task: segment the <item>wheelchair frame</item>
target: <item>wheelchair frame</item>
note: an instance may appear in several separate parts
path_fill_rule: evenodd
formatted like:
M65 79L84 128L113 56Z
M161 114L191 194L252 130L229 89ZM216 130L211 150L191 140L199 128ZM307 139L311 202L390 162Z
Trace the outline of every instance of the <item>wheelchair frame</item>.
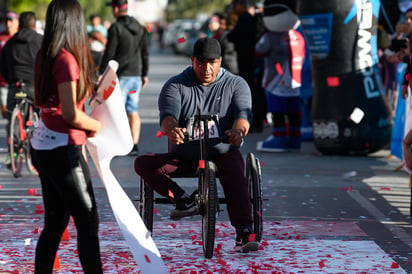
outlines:
M204 133L203 138L199 132L200 140L200 155L198 171L198 193L195 199L199 212L202 217L202 239L203 253L206 258L212 258L214 250L216 215L219 210L219 204L224 202L218 196L218 191L216 182L217 174L217 169L215 163L208 160L208 139L209 133L207 123L212 120L216 123L219 132L219 136L222 137L217 115L196 115L194 125L196 124L200 132L203 125ZM246 160L246 177L252 209L253 225L253 230L256 241L260 242L262 240L263 226L262 210L263 204L261 185L261 168L259 160L253 153L248 153ZM154 203L172 203L165 198L155 198L153 189L140 177L140 184L138 200L138 210L148 230L153 232L153 219Z

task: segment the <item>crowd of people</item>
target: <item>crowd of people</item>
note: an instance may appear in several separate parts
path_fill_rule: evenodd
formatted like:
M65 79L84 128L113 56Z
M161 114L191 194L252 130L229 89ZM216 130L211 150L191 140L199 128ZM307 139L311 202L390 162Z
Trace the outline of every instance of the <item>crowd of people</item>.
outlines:
M391 107L393 116L395 116L399 98L409 102L411 94L411 69L412 29L412 3L409 4L401 9L400 17L393 30L393 34L380 27L379 52L380 61L379 63L382 77L385 88L386 96ZM412 142L412 136L411 125L405 124L404 128L402 147L403 156L407 168L412 171L412 152L411 148ZM398 74L402 71L398 69L402 63L405 68L401 74L403 80L400 84ZM410 108L410 103L407 103L407 108ZM399 97L399 92L401 93Z

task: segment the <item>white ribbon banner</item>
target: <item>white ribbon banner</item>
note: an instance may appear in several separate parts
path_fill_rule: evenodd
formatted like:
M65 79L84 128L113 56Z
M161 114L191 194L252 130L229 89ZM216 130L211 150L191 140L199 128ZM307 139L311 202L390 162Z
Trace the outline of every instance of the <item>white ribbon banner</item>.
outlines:
M125 155L132 149L133 142L123 101L116 73L118 63L114 61L110 61L109 65L102 77L99 87L95 96L91 99L89 104L91 108L90 116L98 120L102 123L101 131L94 138L89 138L86 145L90 155L95 165L106 190L110 204L117 222L121 230L142 273L168 273L160 254L150 234L135 207L120 185L110 169L110 162L113 157Z

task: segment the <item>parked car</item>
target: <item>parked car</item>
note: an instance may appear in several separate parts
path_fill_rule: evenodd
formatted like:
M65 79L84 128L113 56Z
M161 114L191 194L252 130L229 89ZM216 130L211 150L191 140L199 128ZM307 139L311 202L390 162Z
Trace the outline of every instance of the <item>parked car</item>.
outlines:
M176 54L183 54L189 56L192 54L193 47L195 42L199 36L199 30L202 24L202 22L195 19L177 19L170 24L164 34L164 42L166 46L170 46Z

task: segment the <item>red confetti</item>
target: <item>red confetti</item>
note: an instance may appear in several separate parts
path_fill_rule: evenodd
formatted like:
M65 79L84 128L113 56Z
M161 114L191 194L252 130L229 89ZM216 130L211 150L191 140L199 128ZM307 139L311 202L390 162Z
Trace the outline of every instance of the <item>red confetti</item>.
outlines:
M395 262L393 262L391 266L391 268L399 268L399 264Z
M28 189L27 191L27 195L35 196L37 193L36 189Z
M257 214L261 217L262 217L261 213L258 211L256 211Z
M129 94L132 94L136 93L136 90L132 91L129 91Z
M323 260L319 262L319 267L321 268L325 267L325 264Z
M156 137L161 138L161 137L167 135L165 133L159 130L158 132L157 130Z
M341 189L342 191L346 191L346 187L342 187Z
M174 194L169 190L169 191L168 193L169 197L173 199L174 198Z
M149 263L151 263L151 261L149 257L145 254L144 256L146 261Z
M227 265L227 262L226 261L221 259L220 257L218 260L218 264L225 265Z
M119 257L126 258L124 259L129 259L129 255L128 254L124 252L120 252L119 255Z
M264 167L264 163L265 162L261 161L261 166Z
M158 212L156 208L154 208L153 211L154 214L158 214Z
M300 240L300 235L298 235L294 238L298 240L299 238Z
M384 190L391 190L391 188L389 187L382 187L379 189Z
M349 187L348 191L351 192L352 190L352 186L349 186Z
M185 42L186 41L184 37L180 37L182 38L178 38L177 41L179 44Z
M192 235L192 242L198 237L196 235Z
M218 246L215 248L215 252L217 253L221 253L220 252L222 249L222 244L220 243L216 245Z
M170 225L174 228L176 228L176 224L172 223Z
M150 26L147 26L147 31L149 35L151 32Z

